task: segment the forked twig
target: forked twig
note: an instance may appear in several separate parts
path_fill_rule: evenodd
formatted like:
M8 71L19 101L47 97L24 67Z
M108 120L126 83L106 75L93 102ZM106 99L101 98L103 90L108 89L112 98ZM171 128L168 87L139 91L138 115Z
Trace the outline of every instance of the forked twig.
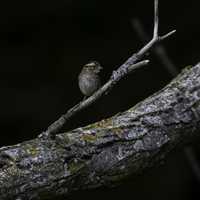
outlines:
M159 42L160 42L175 33L176 31L174 30L162 36L159 36L158 31L159 20L158 11L158 0L154 0L154 25L153 38L143 47L136 53L134 54L123 64L115 71L113 71L112 75L107 83L106 83L97 91L91 96L88 98L82 101L67 111L67 113L63 115L56 121L48 127L46 131L41 134L40 136L54 136L63 126L69 118L70 118L78 112L89 106L111 89L116 83L128 74L136 69L149 63L149 60L147 60L141 61L141 60L152 47Z
M174 64L172 60L170 58L166 50L162 44L158 44L153 50L157 57L166 69L171 76L174 77L179 73L178 69L177 68ZM131 22L132 26L143 43L144 43L149 40L150 37L149 36L146 32L140 20L138 19L132 19Z

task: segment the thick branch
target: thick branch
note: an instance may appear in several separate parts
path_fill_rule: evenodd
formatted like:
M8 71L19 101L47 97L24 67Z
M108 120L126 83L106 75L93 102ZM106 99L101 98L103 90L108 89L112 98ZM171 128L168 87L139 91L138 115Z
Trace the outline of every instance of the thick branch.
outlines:
M175 66L173 62L168 55L168 54L166 50L162 44L158 44L153 50L157 56L158 60L159 58L161 62L171 76L174 77L178 74L178 70L176 66ZM184 148L184 152L188 162L196 179L200 182L200 164L197 157L196 153L193 148L194 147L188 146ZM134 29L137 33L143 43L144 43L150 38L145 31L140 20L136 19L134 19L131 21Z
M155 165L178 145L193 139L199 134L200 122L200 63L195 66L186 69L175 79L170 84L160 91L128 110L110 118L70 132L56 135L54 140L50 139L37 138L17 145L6 147L0 149L0 200L15 199L42 199L68 194L74 191L102 186L103 185L113 185L131 174L137 174L146 169Z

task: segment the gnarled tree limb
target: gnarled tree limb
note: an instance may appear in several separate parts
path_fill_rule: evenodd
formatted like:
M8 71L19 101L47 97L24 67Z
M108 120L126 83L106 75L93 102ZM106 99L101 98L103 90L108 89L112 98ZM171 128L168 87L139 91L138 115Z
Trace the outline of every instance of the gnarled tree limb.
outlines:
M131 174L137 174L146 169L155 165L177 146L193 139L199 134L200 122L200 63L195 66L187 68L175 79L163 89L125 112L116 115L110 118L69 132L56 135L54 140L50 139L38 138L17 145L0 148L0 200L11 199L43 199L68 194L74 191L102 186L103 185L113 185Z
M178 69L170 58L166 50L162 44L160 44L156 46L153 50L157 57L161 62L168 72L172 77L172 78L178 75ZM184 151L186 158L197 181L200 183L200 164L195 151L192 146L186 146L184 149ZM144 43L149 40L150 37L149 37L145 31L143 26L139 19L132 19L131 22L134 29L137 33L142 42Z

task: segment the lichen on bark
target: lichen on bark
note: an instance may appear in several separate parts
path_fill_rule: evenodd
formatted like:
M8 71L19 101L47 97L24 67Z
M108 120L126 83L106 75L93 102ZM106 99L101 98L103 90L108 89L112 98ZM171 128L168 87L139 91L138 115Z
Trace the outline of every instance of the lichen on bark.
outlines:
M185 69L180 75L164 88L160 91L126 111L118 114L108 119L105 119L85 127L78 128L69 132L56 135L55 139L38 138L15 145L0 148L0 199L46 199L68 194L74 191L97 187L104 185L114 185L122 180L131 174L136 175L146 169L155 165L177 146L195 138L198 134L200 126L200 63L192 67Z

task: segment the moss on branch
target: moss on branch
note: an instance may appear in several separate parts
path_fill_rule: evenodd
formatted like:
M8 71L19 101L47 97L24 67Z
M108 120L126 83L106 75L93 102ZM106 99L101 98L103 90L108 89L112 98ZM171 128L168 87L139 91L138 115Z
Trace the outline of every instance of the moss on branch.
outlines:
M144 170L157 164L170 152L180 144L193 139L198 135L198 131L200 127L200 63L195 66L187 68L175 79L163 89L135 106L124 112L85 127L78 128L69 132L56 135L55 139L38 138L15 145L0 148L0 200L15 199L46 199L68 194L74 191L97 187L104 185L113 185L119 182L131 174L136 175Z

